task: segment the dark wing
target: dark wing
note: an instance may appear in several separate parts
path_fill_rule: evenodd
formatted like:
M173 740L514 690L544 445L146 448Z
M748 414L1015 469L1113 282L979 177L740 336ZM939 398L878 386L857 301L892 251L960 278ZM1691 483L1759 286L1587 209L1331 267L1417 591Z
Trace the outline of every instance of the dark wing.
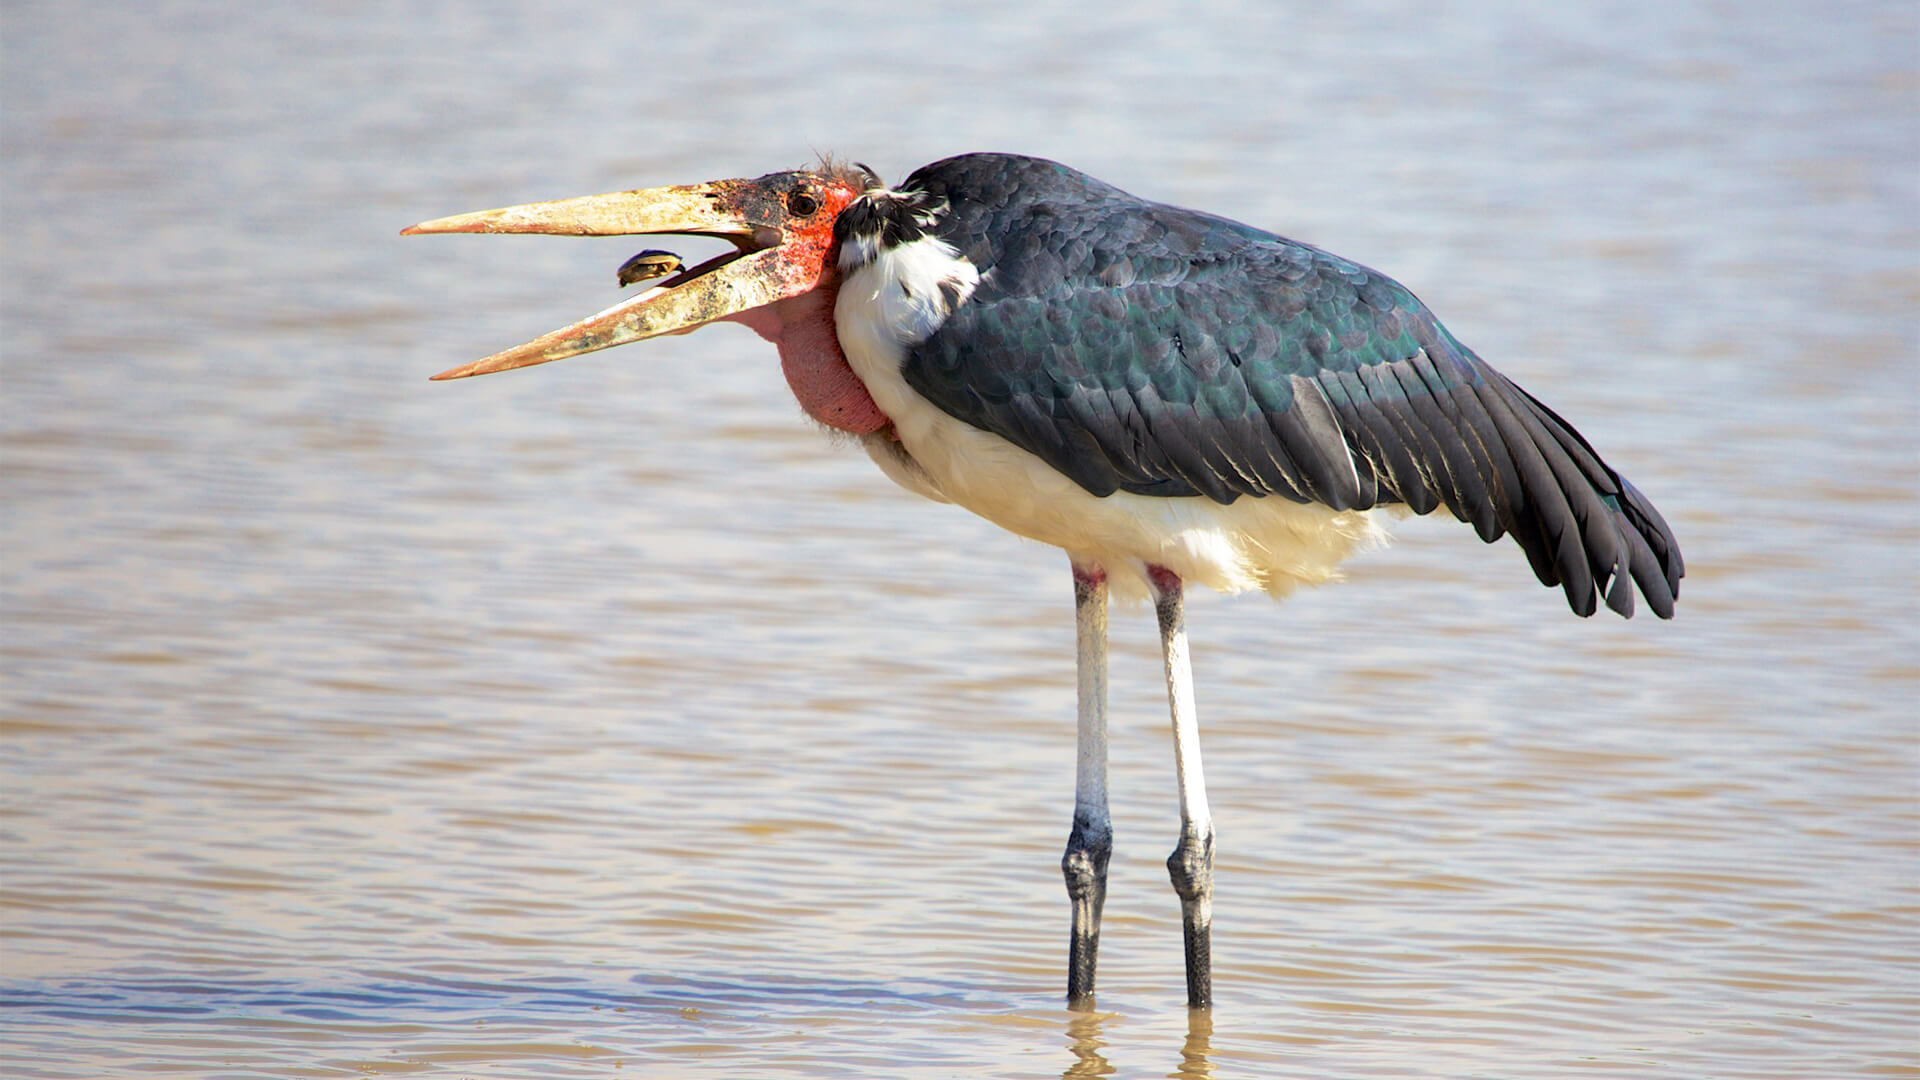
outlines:
M1684 565L1671 531L1650 502L1608 466L1570 425L1456 341L1409 291L1385 276L1321 250L1211 215L1145 202L1053 162L1003 155L970 155L926 166L903 184L949 201L937 231L982 271L981 285L929 339L910 350L902 372L910 385L945 412L1029 450L1097 496L1120 491L1167 497L1275 496L1347 510L1399 502L1422 514L1444 505L1488 542L1512 534L1543 584L1561 585L1574 612L1592 614L1598 592L1621 615L1633 613L1633 582L1660 617L1670 617Z

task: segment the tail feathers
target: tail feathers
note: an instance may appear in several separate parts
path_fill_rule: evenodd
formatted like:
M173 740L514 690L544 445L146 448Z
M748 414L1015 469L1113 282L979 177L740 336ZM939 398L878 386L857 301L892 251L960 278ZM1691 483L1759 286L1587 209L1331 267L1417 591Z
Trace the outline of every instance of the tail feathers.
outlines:
M1679 591L1679 583L1685 572L1683 559L1667 523L1650 501L1633 485L1623 477L1618 477L1625 498L1616 514L1627 525L1622 531L1634 548L1631 570L1634 580L1656 614L1662 618L1672 618Z
M1475 388L1514 466L1519 488L1502 501L1502 522L1520 543L1542 584L1561 586L1572 610L1585 617L1595 613L1600 601L1624 618L1634 615L1636 587L1658 617L1671 619L1684 567L1671 529L1646 497L1609 467L1571 425L1516 385L1483 366L1486 381Z

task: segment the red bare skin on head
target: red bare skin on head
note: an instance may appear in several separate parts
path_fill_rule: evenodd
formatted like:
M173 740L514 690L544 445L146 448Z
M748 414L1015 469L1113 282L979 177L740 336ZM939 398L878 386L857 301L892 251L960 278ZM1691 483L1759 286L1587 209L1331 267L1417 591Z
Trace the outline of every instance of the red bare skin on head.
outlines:
M777 346L787 383L809 417L830 427L857 435L873 434L889 427L890 422L852 369L839 345L834 324L834 305L839 284L833 237L833 219L861 193L851 184L830 179L823 184L821 211L783 230L781 269L788 298L773 304L731 315L728 319L744 324Z

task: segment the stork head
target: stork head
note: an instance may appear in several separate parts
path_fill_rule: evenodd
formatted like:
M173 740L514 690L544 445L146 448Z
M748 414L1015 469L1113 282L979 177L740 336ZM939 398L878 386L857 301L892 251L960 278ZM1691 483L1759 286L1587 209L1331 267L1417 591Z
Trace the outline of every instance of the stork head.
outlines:
M404 235L431 233L527 233L580 236L629 235L697 235L727 238L737 249L680 271L616 306L519 346L433 376L437 379L461 378L539 364L660 335L684 332L808 293L834 276L834 224L841 211L878 181L865 169L824 165L817 169L773 173L754 179L740 179L603 194L468 213L423 222L402 231Z

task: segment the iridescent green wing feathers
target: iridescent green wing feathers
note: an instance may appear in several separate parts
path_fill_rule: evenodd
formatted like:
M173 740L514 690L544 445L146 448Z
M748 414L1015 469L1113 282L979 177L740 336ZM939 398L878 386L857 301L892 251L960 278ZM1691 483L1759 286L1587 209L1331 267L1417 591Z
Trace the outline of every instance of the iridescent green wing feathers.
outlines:
M930 338L909 351L902 373L914 389L951 415L1029 450L1092 493L1208 498L1225 503L1244 496L1274 496L1354 511L1397 501L1422 514L1444 505L1488 542L1511 533L1544 584L1560 584L1575 612L1591 614L1602 591L1609 608L1630 615L1635 582L1657 614L1669 617L1683 566L1673 537L1653 505L1603 462L1572 427L1457 342L1412 294L1388 277L1324 251L1215 216L1142 201L1056 163L1003 155L970 155L926 166L904 184L948 201L937 232L980 269L982 283Z

